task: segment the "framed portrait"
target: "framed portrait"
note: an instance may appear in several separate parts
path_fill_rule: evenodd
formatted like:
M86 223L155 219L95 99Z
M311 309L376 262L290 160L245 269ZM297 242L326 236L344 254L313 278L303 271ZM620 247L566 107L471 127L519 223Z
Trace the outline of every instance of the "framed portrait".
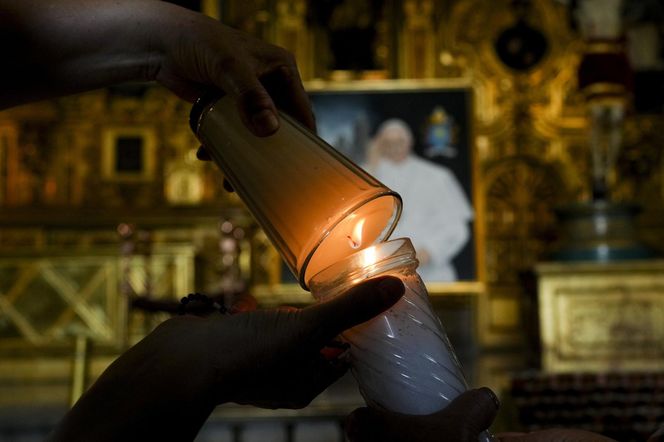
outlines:
M482 239L478 219L481 215L472 124L472 89L466 81L426 80L382 80L370 81L309 83L307 87L316 117L318 135L350 159L403 197L403 214L391 238L410 237L415 247L420 264L418 271L432 294L469 294L483 291L483 265L479 251ZM281 281L288 286L297 282L285 265L281 267Z

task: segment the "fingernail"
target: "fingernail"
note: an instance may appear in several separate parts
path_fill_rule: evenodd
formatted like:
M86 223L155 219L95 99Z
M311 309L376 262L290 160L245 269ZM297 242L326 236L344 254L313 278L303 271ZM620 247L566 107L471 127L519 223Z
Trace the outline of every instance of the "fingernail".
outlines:
M251 117L252 124L255 130L261 135L269 135L275 132L279 128L279 123L277 118L273 111L265 109L255 114Z

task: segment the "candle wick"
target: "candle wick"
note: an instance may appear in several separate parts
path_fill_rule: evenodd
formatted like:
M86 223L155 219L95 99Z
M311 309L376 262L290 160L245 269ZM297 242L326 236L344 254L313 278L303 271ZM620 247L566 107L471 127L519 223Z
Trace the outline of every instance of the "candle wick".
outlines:
M350 246L354 249L355 249L359 248L360 244L360 243L355 241L351 236L352 235L347 235L348 241L349 239Z

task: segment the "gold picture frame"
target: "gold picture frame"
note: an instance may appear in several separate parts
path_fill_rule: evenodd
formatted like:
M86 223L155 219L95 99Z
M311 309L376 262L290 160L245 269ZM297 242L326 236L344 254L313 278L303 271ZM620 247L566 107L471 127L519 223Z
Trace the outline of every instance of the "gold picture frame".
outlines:
M460 136L465 137L458 147L465 149L467 173L463 187L472 205L473 218L470 230L472 242L471 251L473 267L472 277L448 282L436 280L425 280L431 296L472 296L486 293L484 251L484 205L479 166L478 155L475 144L474 128L473 91L470 81L466 79L432 79L430 80L399 80L313 81L308 82L304 85L310 94L315 112L317 108L317 97L324 96L331 97L348 95L356 97L365 95L380 99L381 96L389 95L392 101L399 96L408 97L412 104L417 102L418 97L428 96L427 100L432 101L431 97L440 98L455 96L456 104L449 116L461 120L456 124L463 125ZM263 260L270 263L271 268L263 276L262 281L256 281L252 289L264 305L305 304L312 301L311 295L303 290L287 272L279 259ZM325 138L324 117L317 111L317 122L320 135ZM412 122L413 107L405 104L402 108ZM422 154L422 146L417 146L415 151ZM420 130L420 127L412 129L414 133ZM414 135L421 138L421 132ZM345 154L352 157L349 153L341 150ZM428 109L421 114L431 111Z
M155 131L149 127L142 127L129 126L125 127L110 127L102 130L102 159L101 170L103 178L108 181L133 182L149 181L154 179L156 170L156 153L157 145ZM126 147L134 157L132 161L124 162L120 156L123 140L129 141Z

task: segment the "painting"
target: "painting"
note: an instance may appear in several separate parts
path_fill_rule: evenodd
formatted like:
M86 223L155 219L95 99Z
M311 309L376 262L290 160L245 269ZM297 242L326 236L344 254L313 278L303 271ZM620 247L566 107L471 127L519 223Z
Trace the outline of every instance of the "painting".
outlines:
M418 271L426 283L444 291L455 288L465 292L480 280L478 230L478 207L476 196L472 127L472 89L464 82L385 80L352 82L310 83L308 89L317 123L318 135L386 185L400 194L403 200L403 214L391 238L410 237L415 247L420 264ZM296 281L285 269L281 274L286 282Z

